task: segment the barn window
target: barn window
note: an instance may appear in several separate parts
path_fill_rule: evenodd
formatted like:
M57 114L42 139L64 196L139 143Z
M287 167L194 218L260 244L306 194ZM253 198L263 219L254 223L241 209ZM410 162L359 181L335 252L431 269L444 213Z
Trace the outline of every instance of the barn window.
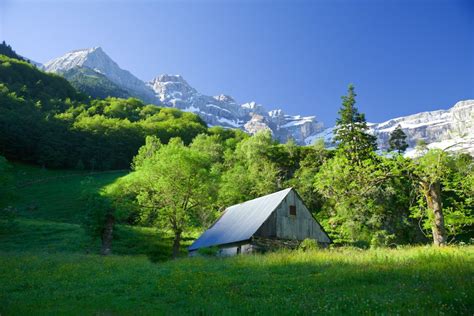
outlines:
M289 214L293 216L296 216L296 206L294 205L290 205L289 208Z

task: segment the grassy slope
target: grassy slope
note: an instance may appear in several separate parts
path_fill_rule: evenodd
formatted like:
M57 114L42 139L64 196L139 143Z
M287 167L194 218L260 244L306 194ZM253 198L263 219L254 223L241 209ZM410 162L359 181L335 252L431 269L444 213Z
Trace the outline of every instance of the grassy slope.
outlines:
M125 175L126 171L101 172L93 173L82 171L56 170L48 170L16 163L10 171L11 177L10 186L13 192L9 199L0 206L11 205L17 209L19 216L11 230L7 232L0 231L0 249L4 251L31 251L39 253L53 253L57 252L80 253L97 253L99 246L98 241L93 242L85 235L80 223L84 215L84 209L80 194L85 190L97 190L111 183L121 176ZM113 251L118 254L134 255L139 254L146 255L154 261L168 259L171 253L171 236L152 228L124 226L116 227ZM88 178L92 178L87 187L83 184ZM190 240L184 240L183 246L189 245Z
M109 315L138 314L288 314L389 314L424 315L428 314L469 315L474 309L474 264L474 248L468 247L461 249L442 249L419 248L400 250L363 251L352 250L305 253L281 253L222 259L209 259L195 258L155 264L143 257L124 257L114 256L107 258L89 255L60 255L38 256L20 254L0 257L0 312L7 314L105 314Z
M166 258L170 252L169 236L154 229L123 226L118 226L114 246L115 256L104 258L90 253L96 253L99 244L90 242L79 225L83 210L79 196L83 189L81 182L88 177L94 177L90 190L98 190L125 173L121 172L90 174L74 171L48 171L22 165L14 165L12 184L15 192L9 203L19 209L20 217L11 231L0 233L0 314L157 314L187 314L191 313L220 314L264 313L293 314L323 313L328 314L383 313L396 314L470 314L474 308L474 247L440 249L420 248L370 251L348 250L335 250L312 253L279 253L262 256L246 256L224 259L209 259L197 258L157 263L151 262Z

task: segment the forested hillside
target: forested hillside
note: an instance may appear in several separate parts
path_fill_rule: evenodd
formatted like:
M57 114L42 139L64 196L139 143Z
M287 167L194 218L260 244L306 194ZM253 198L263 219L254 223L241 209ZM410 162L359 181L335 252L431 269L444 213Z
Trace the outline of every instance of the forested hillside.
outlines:
M83 67L76 67L62 73L60 74L71 83L71 85L79 91L92 97L93 98L105 98L111 96L122 98L127 98L131 97L129 93L118 86L102 74L89 68Z
M188 144L196 135L207 131L206 126L198 116L169 108L161 108L146 104L136 99L120 99L116 98L92 99L78 92L63 78L57 75L47 74L26 62L0 55L0 153L11 160L24 161L47 167L89 169L119 169L128 168L132 158L144 141L146 135L156 135L165 143L172 137L180 136Z

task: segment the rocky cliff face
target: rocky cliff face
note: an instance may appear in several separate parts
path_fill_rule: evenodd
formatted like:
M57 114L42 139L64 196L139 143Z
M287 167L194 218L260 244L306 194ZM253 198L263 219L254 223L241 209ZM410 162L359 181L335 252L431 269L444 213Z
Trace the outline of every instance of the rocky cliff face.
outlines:
M395 128L399 124L407 136L407 141L410 147L406 154L413 155L413 150L418 140L423 140L428 144L430 148L438 148L453 151L463 151L474 155L474 100L467 100L456 103L453 107L448 110L443 110L420 113L390 120L379 124L375 124L370 127L376 137L377 136L379 148L383 150L388 148L388 141L391 133Z
M193 112L201 116L208 124L213 126L217 125L232 128L240 128L250 133L255 133L261 130L270 130L276 138L283 142L292 137L300 143L311 134L322 129L322 124L317 122L314 116L305 117L299 116L292 116L284 114L282 110L275 110L267 112L263 106L255 102L250 102L242 104L238 104L232 97L223 94L216 96L209 96L201 94L193 88L179 75L162 75L152 80L148 84L155 92L155 96L159 99L162 104Z

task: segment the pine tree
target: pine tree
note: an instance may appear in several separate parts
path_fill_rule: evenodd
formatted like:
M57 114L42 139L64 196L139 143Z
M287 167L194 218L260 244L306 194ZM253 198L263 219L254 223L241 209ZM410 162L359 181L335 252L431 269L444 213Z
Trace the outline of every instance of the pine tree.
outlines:
M14 51L10 45L6 44L5 40L4 42L3 40L1 44L0 42L0 55L4 55L8 57L17 59L23 61L27 61L19 55Z
M390 135L389 142L389 150L392 151L397 151L399 154L405 152L405 151L408 147L408 145L406 141L407 136L402 129L400 125L398 125L395 129Z
M339 111L339 117L336 122L336 133L334 139L339 142L338 149L344 152L346 156L352 163L356 163L360 165L363 160L369 158L371 154L377 149L376 141L376 137L367 133L368 128L364 113L359 112L355 105L356 101L355 99L356 95L353 84L349 85L349 86L347 95L342 97L343 102L342 107Z

